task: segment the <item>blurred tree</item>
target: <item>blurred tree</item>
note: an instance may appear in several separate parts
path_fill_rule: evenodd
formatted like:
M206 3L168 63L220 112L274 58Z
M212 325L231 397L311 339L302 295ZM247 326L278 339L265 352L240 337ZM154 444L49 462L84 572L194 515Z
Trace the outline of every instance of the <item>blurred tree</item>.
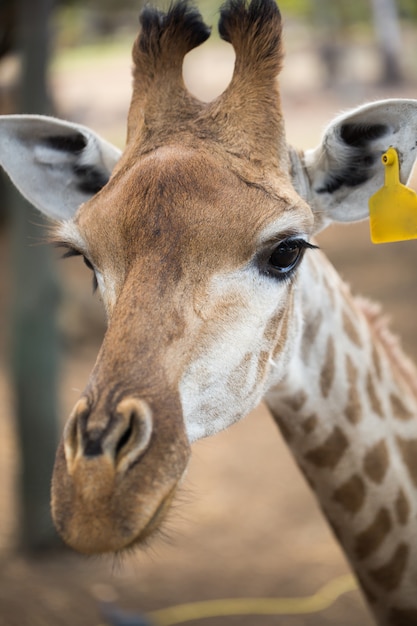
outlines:
M0 0L0 63L6 55L12 51L15 45L16 9L16 3L12 0ZM5 200L6 192L5 188L6 180L4 174L0 171L0 228L5 224L7 216L7 208ZM0 114L10 113L10 93L0 85Z
M60 0L60 4L64 9L64 13L68 16L70 13L78 24L79 35L83 39L90 41L95 38L110 37L121 28L132 26L132 18L136 18L143 7L147 2L147 0ZM159 5L161 0L152 0L153 4Z
M379 45L383 67L382 80L383 84L397 84L402 82L404 78L401 63L401 54L402 50L400 25L399 21L397 5L395 0L372 0L373 16L374 27Z
M371 25L376 35L379 48L382 68L381 82L385 84L399 84L404 78L401 61L402 47L399 13L396 0L371 0L368 4L355 0L347 3L330 0L311 0L312 19L318 43L319 52L325 68L327 81L329 85L337 84L337 80L340 76L342 59L349 43L349 27L359 23ZM402 11L404 16L407 9L404 4Z
M7 198L8 193L7 190L7 185L8 185L5 174L0 170L0 229L2 229L8 220L8 208L7 203L8 205Z
M39 225L41 221L40 215L9 186L8 191L8 203L11 213L13 240L13 271L12 282L14 289L12 308L12 377L14 386L17 427L21 456L20 491L21 512L20 545L30 550L56 546L58 541L50 516L50 481L58 436L57 413L57 335L55 323L55 311L58 300L58 289L51 261L52 252L47 245L34 245L46 237ZM46 72L49 43L49 26L53 0L15 0L17 11L17 44L22 56L21 84L19 109L27 113L47 114L51 112L51 101L47 89Z
M12 50L15 45L16 12L16 3L12 0L0 0L0 58Z
M417 21L417 2L414 0L398 0L398 9L401 17L407 20L412 20Z
M325 71L325 82L327 86L337 85L340 71L340 65L343 55L344 50L343 43L344 38L343 36L346 25L346 20L339 4L331 0L313 0L311 5L312 13L312 19L316 33L315 37L317 44L318 52Z

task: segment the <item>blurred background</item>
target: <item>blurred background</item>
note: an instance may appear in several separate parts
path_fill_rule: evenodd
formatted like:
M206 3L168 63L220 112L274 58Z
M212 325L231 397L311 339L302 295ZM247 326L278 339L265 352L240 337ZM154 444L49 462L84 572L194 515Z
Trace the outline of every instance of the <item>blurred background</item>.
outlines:
M56 252L44 244L45 230L40 216L17 196L0 173L0 626L96 626L103 622L98 609L99 601L115 602L126 611L152 610L180 602L224 597L308 595L329 580L348 571L346 563L266 410L262 407L229 431L196 445L187 481L166 525L165 533L147 548L130 556L87 559L68 552L56 537L49 515L49 484L55 450L64 420L84 387L106 327L98 298L91 295L91 276L78 258L59 261ZM0 113L48 113L90 126L122 148L130 93L130 51L137 29L140 0L0 0ZM316 146L324 127L340 110L382 97L417 97L417 5L415 0L283 0L280 5L285 25L286 64L280 80L289 142L301 149ZM320 236L320 244L355 291L382 303L411 357L417 358L416 308L417 302L417 241L372 247L366 224L331 228ZM233 51L216 36L217 2L201 0L198 4L207 22L215 27L210 41L187 56L184 73L188 88L205 101L212 99L226 87L233 69ZM206 620L207 626L238 625L339 626L372 624L358 591L340 598L335 605L320 615Z

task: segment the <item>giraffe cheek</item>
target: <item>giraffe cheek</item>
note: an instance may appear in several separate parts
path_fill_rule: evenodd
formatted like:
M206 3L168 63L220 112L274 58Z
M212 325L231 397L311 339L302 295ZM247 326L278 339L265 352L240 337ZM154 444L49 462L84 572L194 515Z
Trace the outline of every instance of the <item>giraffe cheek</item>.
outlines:
M233 361L224 347L222 353L224 368L218 369L209 369L209 363L215 360L219 363L218 359L204 357L193 364L182 379L180 386L180 396L186 430L190 443L202 438L210 436L223 430L240 420L259 404L263 396L270 377L270 370L277 367L272 363L270 351L246 351Z

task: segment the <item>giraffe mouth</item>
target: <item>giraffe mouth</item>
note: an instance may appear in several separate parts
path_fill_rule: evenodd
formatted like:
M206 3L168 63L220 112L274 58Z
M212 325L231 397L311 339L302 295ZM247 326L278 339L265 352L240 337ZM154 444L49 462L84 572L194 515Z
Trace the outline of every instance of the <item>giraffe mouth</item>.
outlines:
M159 532L163 523L166 518L177 491L178 485L177 483L160 503L144 528L142 528L137 536L126 546L121 550L128 550L145 544Z

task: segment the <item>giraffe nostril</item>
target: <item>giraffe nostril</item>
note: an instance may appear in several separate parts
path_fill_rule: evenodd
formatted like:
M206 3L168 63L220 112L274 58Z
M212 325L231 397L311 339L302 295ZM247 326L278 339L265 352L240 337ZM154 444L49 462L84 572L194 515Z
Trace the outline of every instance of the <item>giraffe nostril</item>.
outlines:
M151 409L145 401L130 397L123 400L118 404L112 415L102 415L91 407L87 398L83 397L75 406L64 432L64 445L65 455L68 467L74 470L79 460L98 458L104 456L112 462L117 470L123 472L145 452L149 445L152 435L153 425Z
M63 437L65 458L69 469L73 464L80 453L82 448L82 425L88 417L90 409L88 398L84 396L79 399L74 408L64 429L64 433Z
M103 452L102 446L100 438L93 438L89 437L86 441L84 445L84 455L89 457L100 456Z
M121 436L117 443L115 451L116 455L119 455L124 447L127 446L134 434L135 425L134 423L135 419L135 415L136 414L132 413L129 420L127 427Z
M142 400L134 398L126 398L119 403L115 411L115 416L117 420L118 426L115 433L116 437L113 441L114 449L114 458L118 469L122 471L126 469L148 448L152 433L152 414L150 408L147 403Z

